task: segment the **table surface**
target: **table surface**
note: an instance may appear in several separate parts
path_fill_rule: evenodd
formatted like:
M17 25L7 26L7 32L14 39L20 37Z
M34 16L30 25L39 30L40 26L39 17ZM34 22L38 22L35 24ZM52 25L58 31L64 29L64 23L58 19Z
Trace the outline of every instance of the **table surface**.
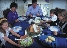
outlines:
M27 19L27 20L15 23L14 26L21 26L23 31L24 33L26 29L26 28L30 26L31 25L27 22L30 18ZM66 39L67 38L57 37L56 38L59 44L59 47L57 48L67 48L67 44ZM34 38L34 43L29 47L26 48L47 48L41 44L38 38ZM16 41L14 39L16 38L14 36L10 36L12 40Z

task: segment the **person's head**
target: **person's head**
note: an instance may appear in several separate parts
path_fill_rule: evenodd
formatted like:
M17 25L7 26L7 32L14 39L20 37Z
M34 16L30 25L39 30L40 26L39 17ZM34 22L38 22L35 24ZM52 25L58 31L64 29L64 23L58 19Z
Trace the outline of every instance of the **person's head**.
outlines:
M51 9L50 12L50 16L54 16L56 12L55 9Z
M65 22L67 21L67 10L63 9L62 9L58 11L58 17L60 21Z
M13 2L10 4L10 8L12 12L15 12L18 7L17 3Z
M37 4L37 0L32 0L32 4L33 8L36 8Z
M7 19L3 18L4 19L0 19L0 28L3 28L1 29L6 30L8 27L8 23Z
M58 16L58 11L62 9L57 7L55 9L56 12L55 15Z

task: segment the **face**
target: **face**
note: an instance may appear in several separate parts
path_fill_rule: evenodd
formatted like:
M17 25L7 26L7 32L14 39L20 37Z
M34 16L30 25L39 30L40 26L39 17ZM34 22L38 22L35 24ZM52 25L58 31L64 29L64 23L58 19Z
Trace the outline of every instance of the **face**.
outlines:
M32 4L34 9L35 7L36 9L37 3L37 2L36 2Z
M13 7L11 8L12 12L15 12L17 10L15 9L17 8Z
M50 13L50 16L54 16L54 14L52 13Z
M64 17L58 14L58 17L60 21L64 19Z
M3 23L2 27L5 31L8 27L8 23L6 21L5 23Z

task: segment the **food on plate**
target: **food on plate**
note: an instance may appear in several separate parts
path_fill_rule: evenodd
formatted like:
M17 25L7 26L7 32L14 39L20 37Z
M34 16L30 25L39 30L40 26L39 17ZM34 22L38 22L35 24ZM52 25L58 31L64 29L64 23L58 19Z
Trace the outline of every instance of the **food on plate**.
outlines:
M52 40L48 40L49 43L52 43Z
M55 39L55 38L51 36L49 36L44 40L47 42L51 43L56 40Z
M53 41L55 41L55 38L51 36L48 36L48 40L49 39Z
M30 32L40 32L40 27L38 25L34 24L32 24L31 26L30 24L29 31Z
M45 41L48 42L48 38L46 38Z
M38 20L33 21L36 23L40 23L42 21Z
M28 37L25 38L20 41L19 42L21 46L27 47L33 44L33 39L32 38L28 36Z

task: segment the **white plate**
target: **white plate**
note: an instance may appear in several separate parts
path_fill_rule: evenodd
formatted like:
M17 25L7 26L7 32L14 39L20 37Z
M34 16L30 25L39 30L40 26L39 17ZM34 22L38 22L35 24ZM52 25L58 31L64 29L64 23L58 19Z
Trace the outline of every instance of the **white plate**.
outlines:
M26 17L19 17L18 20L22 21L26 20Z
M52 31L58 31L56 32L60 31L60 28L57 26L51 26L47 28L50 29Z
M52 19L48 17L44 17L41 19L46 20L50 20Z
M22 30L22 27L18 26L16 26L11 29L15 32L20 32L18 31Z

